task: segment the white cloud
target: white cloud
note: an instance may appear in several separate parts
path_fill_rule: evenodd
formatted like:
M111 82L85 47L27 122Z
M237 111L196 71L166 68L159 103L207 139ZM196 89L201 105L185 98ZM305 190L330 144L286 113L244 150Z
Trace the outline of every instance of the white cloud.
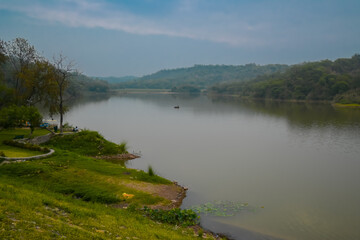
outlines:
M165 17L145 17L117 9L111 9L111 6L103 2L83 0L64 0L55 5L43 4L39 2L30 4L28 1L23 1L18 4L0 4L0 8L24 13L28 16L33 18L47 21L60 23L72 27L84 27L93 28L97 27L112 30L123 31L134 34L147 35L162 35L187 38L243 46L253 46L260 45L264 43L261 39L256 37L256 31L258 27L250 25L244 21L240 20L236 14L232 14L217 12L203 12L199 11L198 1L180 1L181 4L169 15Z

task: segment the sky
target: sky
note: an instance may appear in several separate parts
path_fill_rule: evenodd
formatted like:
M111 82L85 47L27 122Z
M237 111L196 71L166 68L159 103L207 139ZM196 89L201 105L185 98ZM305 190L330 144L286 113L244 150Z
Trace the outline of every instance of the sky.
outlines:
M89 76L141 76L161 70L192 66L196 64L219 64L240 65L249 63L264 64L278 63L291 64L327 59L334 60L338 58L350 57L360 52L360 0L116 0L0 0L0 40L9 41L17 37L25 38L44 56L50 59L61 53L76 63L79 70Z

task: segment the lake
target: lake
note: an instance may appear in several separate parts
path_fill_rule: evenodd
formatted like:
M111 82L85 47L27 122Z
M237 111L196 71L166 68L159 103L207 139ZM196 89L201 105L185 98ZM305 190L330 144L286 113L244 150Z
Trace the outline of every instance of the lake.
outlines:
M120 96L80 103L74 106L65 117L65 121L82 128L97 130L108 139L118 143L126 139L130 147L130 151L141 152L142 157L128 162L128 167L146 170L150 164L158 175L174 180L189 188L182 207L187 208L200 204L213 203L217 201L227 201L231 204L244 203L244 208L233 216L222 216L202 215L201 224L212 231L225 233L236 239L309 239L348 240L360 238L360 109L336 109L327 104L264 102L245 101L233 98L209 98L205 96L190 96L159 94L128 94ZM174 105L179 105L180 109L174 109Z

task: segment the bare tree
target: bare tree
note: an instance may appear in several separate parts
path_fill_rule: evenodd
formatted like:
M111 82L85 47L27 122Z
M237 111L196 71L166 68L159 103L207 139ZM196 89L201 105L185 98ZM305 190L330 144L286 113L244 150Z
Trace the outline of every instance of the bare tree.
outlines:
M5 63L6 59L5 50L5 42L0 39L0 68L2 64ZM3 77L3 73L1 67L0 69L0 84L1 82Z
M62 134L63 131L63 125L64 115L68 110L67 102L74 97L68 90L71 80L72 75L76 72L75 65L72 61L69 61L66 57L61 54L53 58L53 84L52 82L53 87L49 88L49 95L50 105L49 103L50 114L60 114L60 127L59 129Z

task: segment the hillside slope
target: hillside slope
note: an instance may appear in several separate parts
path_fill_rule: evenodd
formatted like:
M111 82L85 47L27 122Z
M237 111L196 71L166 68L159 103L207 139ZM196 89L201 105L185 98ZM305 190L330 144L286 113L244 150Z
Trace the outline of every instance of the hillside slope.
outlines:
M341 58L334 61L326 60L295 65L290 67L289 69L282 73L271 74L259 76L252 80L244 82L221 84L211 87L209 92L217 94L226 94L237 95L256 98L277 99L312 100L334 100L345 103L357 101L360 103L359 91L360 85L360 55L356 54L351 58Z
M236 66L228 65L196 65L192 67L167 70L162 70L153 74L144 76L134 80L115 85L119 88L139 88L162 89L171 89L175 87L180 87L186 85L188 85L202 89L206 88L214 84L222 82L226 82L243 81L251 79L259 75L274 73L279 71L283 71L289 67L286 65L275 64L260 66L262 65L250 64L245 65Z

